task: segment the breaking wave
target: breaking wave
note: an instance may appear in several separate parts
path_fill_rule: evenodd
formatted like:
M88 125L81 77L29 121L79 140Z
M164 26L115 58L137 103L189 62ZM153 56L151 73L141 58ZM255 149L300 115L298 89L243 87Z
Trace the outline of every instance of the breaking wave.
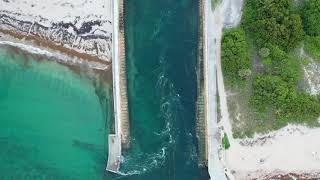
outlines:
M108 68L108 67L109 66L94 62L92 62L84 61L80 59L71 57L60 53L54 53L44 49L42 49L28 45L21 43L8 41L0 40L0 45L6 45L19 48L20 49L24 51L26 51L32 54L44 55L45 56L53 58L57 58L57 61L65 63L68 63L80 65L85 65L91 68L96 69L104 70Z

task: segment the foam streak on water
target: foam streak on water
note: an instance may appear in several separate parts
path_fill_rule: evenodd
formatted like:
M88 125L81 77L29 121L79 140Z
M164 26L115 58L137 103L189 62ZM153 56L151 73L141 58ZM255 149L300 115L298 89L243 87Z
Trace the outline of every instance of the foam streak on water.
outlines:
M168 0L155 1L137 0L125 0L126 14L126 49L128 53L127 61L128 67L128 89L132 142L132 146L130 150L124 153L124 159L121 170L125 176L117 177L121 179L140 180L180 180L184 179L193 180L208 179L207 175L202 173L198 166L195 130L196 73L195 68L197 55L198 15L198 0L180 0L176 1Z
M7 45L19 48L32 54L44 55L50 58L58 58L58 61L60 61L64 63L68 63L80 65L86 65L94 69L104 70L108 69L109 66L94 62L90 62L84 61L80 59L76 58L72 58L69 56L57 53L54 53L44 49L42 49L25 44L21 43L8 41L0 40L0 45Z

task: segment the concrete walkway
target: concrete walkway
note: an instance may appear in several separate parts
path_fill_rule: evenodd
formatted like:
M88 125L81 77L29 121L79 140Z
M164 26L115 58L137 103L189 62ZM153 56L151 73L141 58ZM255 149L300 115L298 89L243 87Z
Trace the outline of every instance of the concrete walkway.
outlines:
M205 52L204 56L205 62L205 82L207 102L206 107L207 111L208 142L208 169L210 176L212 180L227 180L224 172L224 168L219 158L220 139L217 137L219 131L217 125L217 101L216 97L217 93L216 80L216 61L220 54L216 52L220 50L220 42L216 39L221 36L222 24L217 17L216 12L217 11L213 12L211 8L211 0L205 0L205 25L204 29L205 33Z
M118 173L120 168L121 152L122 151L117 148L119 148L119 144L121 144L120 139L115 135L109 135L108 142L109 140L108 152L109 150L108 157L108 161L106 170L107 170L114 173Z
M217 106L216 102L217 88L220 99L220 108L222 117L221 122L223 125L224 131L229 136L231 147L233 142L232 129L229 119L229 115L225 90L224 86L223 77L221 66L221 44L222 32L224 27L235 27L240 21L243 0L222 0L220 4L216 5L214 11L212 8L212 0L206 0L206 26L205 30L206 36L206 44L207 48L205 55L206 63L207 95L208 100L207 104L208 130L208 160L208 168L211 179L216 180L226 180L227 178L233 180L234 178L227 166L225 159L222 153L221 144L221 137L218 137L219 131L217 121Z
M112 60L113 60L112 64L113 78L113 86L114 108L114 134L109 135L108 148L109 146L108 163L106 169L106 170L114 173L118 173L119 171L120 165L120 161L118 161L118 156L121 156L121 108L120 104L121 100L120 87L120 78L119 73L120 75L119 66L119 33L118 35L119 29L119 7L118 0L113 0L113 23L114 27L113 32L113 50L112 54L113 56Z

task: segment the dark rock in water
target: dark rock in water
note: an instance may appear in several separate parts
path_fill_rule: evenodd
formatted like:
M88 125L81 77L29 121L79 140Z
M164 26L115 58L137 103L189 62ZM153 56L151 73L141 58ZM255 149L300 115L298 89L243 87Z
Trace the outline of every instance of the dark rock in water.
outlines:
M81 148L89 149L90 150L94 150L95 148L93 144L81 142L78 140L73 140L73 146L77 146Z
M86 150L98 152L103 152L104 148L101 146L89 143L78 141L80 140L73 140L72 143L72 145Z

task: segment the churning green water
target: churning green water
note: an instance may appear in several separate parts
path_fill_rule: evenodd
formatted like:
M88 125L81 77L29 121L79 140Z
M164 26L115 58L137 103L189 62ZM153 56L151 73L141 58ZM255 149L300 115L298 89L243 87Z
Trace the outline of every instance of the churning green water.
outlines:
M198 0L125 0L125 20L128 79L129 100L132 141L132 147L124 155L124 161L121 171L128 176L119 178L129 180L209 180L206 171L198 167L197 145L195 127L196 77L197 50L198 44L199 7Z
M103 176L106 162L106 139L108 132L106 126L107 109L106 102L98 98L91 81L72 72L68 68L53 62L40 62L33 60L31 56L26 57L16 51L9 51L1 46L0 55L0 179L11 179L15 180L34 179L58 179L99 179Z

